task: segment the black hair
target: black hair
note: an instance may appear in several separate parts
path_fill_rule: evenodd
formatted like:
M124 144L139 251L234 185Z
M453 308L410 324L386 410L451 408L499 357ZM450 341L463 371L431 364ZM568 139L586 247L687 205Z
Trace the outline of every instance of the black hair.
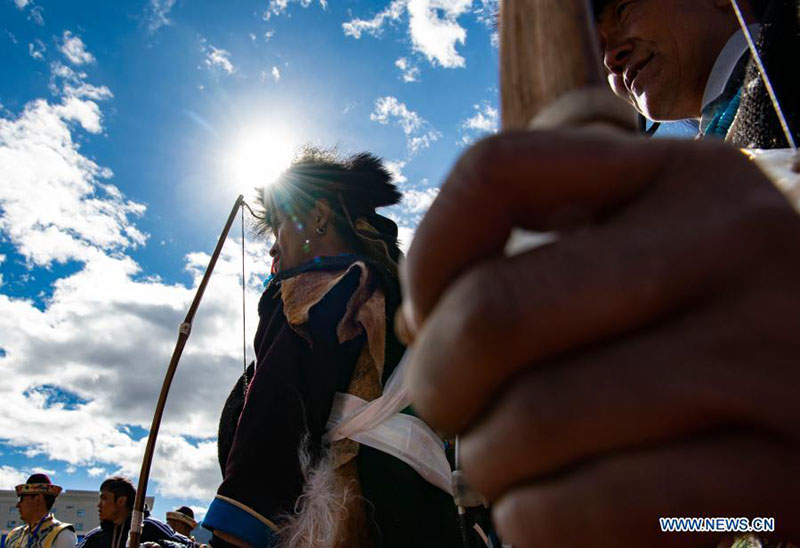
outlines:
M263 190L257 231L262 234L268 234L278 226L277 215L279 210L291 216L306 212L312 208L318 199L326 199L333 213L332 221L338 233L357 250L362 251L358 236L376 237L386 243L388 253L395 262L399 259L400 252L397 241L398 229L394 222L376 212L377 208L394 205L400 202L402 196L392 181L392 176L378 157L366 152L342 158L332 150L306 146L297 155L291 165L276 182ZM365 218L378 233L363 234L354 226L358 218Z
M110 491L114 496L115 501L121 496L126 496L126 507L131 511L133 508L136 495L136 491L131 481L125 477L119 476L115 476L107 479L100 485L100 491Z
M50 511L55 503L56 497L52 495L43 495L43 496L47 510Z

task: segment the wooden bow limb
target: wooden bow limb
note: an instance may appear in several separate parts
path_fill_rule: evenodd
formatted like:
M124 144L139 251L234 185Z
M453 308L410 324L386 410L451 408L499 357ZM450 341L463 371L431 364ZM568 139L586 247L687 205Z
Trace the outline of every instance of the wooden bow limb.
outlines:
M590 0L503 0L500 10L500 86L502 127L504 131L526 129L554 129L559 127L598 124L615 127L630 132L637 132L637 114L631 105L614 95L606 81ZM547 241L548 236L515 229L506 247L507 254L517 254Z
M239 195L230 213L190 307L183 322L180 326L177 342L167 369L153 418L143 459L132 516L129 536L127 544L128 548L136 548L140 546L143 527L145 496L156 442L169 390L185 345L189 337L193 320L233 222L238 211L244 202L244 197Z
M503 0L500 9L500 85L502 130L549 129L566 126L597 124L611 125L627 131L637 131L636 114L631 106L614 95L606 82L589 0ZM453 474L453 489L462 527L463 540L465 548L475 544L468 533L465 517L467 507L481 505L480 496L471 489L461 471L457 450L456 469ZM506 254L515 254L542 243L543 235L515 229L506 247Z
M631 106L614 95L606 82L591 7L588 0L506 0L501 3L500 16L500 84L502 128L506 130L531 128L554 128L559 126L604 123L632 131L636 130L636 115Z

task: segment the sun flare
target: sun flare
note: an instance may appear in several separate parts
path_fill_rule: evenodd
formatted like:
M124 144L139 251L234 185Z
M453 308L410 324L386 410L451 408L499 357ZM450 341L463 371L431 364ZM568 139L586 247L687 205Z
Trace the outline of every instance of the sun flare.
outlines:
M274 182L281 173L289 166L294 155L295 143L285 132L273 130L263 129L242 134L235 144L227 158L228 170L228 176L239 193L247 195L251 194L255 188L262 188Z

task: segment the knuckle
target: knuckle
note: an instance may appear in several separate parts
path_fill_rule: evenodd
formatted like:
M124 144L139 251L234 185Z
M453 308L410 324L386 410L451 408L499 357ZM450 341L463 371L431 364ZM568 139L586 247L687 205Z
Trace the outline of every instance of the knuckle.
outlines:
M539 380L535 374L530 374L514 382L501 396L485 419L462 438L461 453L463 468L478 489L492 500L509 486L549 471L551 447L563 436L560 403L554 400L546 383ZM523 455L537 455L536 459L523 458Z
M461 343L468 345L471 352L477 357L502 356L503 345L509 344L508 335L520 319L518 300L513 293L513 283L507 277L498 260L477 266L458 279L445 300L458 311L454 318L453 332L456 339Z
M493 511L493 517L499 533L504 542L517 547L550 546L556 546L563 545L565 529L559 527L559 524L569 526L568 522L564 524L563 509L553 502L544 492L548 488L527 487L508 493L498 502Z

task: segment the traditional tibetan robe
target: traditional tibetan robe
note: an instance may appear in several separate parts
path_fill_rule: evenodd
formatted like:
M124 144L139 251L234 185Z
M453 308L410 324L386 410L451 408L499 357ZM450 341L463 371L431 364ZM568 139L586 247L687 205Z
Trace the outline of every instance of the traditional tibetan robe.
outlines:
M59 521L50 513L43 521L32 528L28 525L21 526L14 529L8 534L5 543L5 548L51 548L54 546L70 546L74 547L76 542L76 537L73 525ZM60 539L59 536L63 533L64 537ZM55 542L58 538L59 542Z
M318 259L275 277L268 285L259 303L260 320L255 339L257 361L241 409L236 402L243 394L241 381L232 391L220 424L220 454L224 478L202 526L232 534L255 546L359 547L458 546L454 506L451 497L423 480L410 466L390 456L347 439L328 445L321 442L336 392L346 392L370 401L380 396L383 384L399 361L403 348L395 338L390 324L399 303L398 285L380 266L356 255ZM225 546L215 538L214 545Z

